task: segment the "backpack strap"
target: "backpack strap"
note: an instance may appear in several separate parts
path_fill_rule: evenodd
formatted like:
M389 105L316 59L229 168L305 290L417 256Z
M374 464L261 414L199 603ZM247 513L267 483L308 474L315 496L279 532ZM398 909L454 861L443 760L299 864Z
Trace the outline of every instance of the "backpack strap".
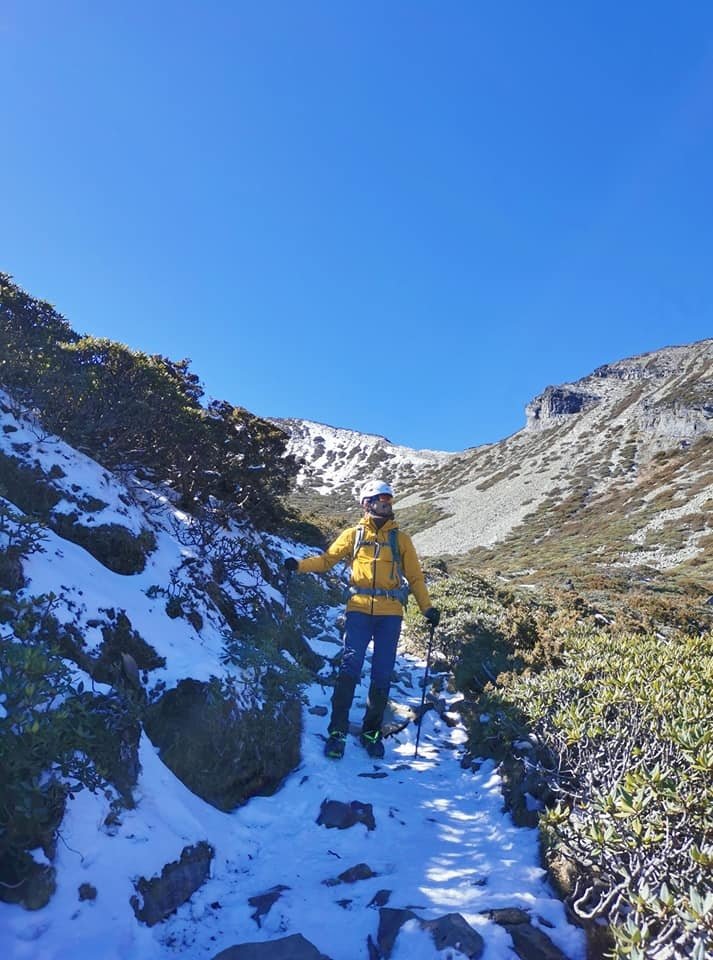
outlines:
M388 533L388 541L392 556L392 561L396 575L401 585L398 589L391 590L358 588L354 586L349 587L349 593L353 595L358 594L376 596L386 596L390 598L399 600L405 607L407 605L410 588L405 578L401 562L401 554L398 541L398 527L393 527ZM365 539L365 530L363 524L359 524L356 529L353 551L353 559L356 558L358 552L362 545L375 545L377 557L381 545L378 540L370 541Z
M365 532L364 525L361 523L357 525L356 530L353 551L353 559L356 558L358 552L364 540Z

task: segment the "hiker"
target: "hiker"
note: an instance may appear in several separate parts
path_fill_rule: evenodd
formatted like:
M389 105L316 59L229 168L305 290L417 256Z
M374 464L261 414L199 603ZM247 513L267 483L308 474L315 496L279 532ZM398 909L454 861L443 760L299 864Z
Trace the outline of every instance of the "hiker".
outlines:
M393 490L389 484L379 480L369 480L361 489L360 502L365 514L359 524L343 531L324 553L300 560L291 557L285 558L284 565L288 573L324 573L340 561L349 558L351 566L343 656L332 699L332 710L325 752L328 757L341 758L344 754L350 709L369 643L373 641L374 646L367 707L362 726L361 740L371 757L380 758L384 755L381 726L386 707L404 611L410 587L424 616L435 629L440 619L439 611L432 605L418 558L410 537L398 529L392 510Z

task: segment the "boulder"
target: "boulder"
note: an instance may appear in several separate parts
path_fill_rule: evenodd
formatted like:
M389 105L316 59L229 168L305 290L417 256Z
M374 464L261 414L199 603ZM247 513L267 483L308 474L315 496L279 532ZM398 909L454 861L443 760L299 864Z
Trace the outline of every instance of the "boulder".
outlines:
M358 823L364 823L369 831L374 830L376 826L372 805L353 800L350 804L326 799L321 804L319 816L315 822L319 825L323 825L328 828L347 829Z
M422 930L430 932L434 942L435 950L442 951L449 947L457 950L471 960L479 960L484 950L484 940L467 922L460 914L452 913L433 920L424 920L408 909L395 909L384 907L379 910L380 917L377 940L380 957L386 960L390 957L400 930L405 923L411 920L416 920Z
M344 871L334 878L330 878L322 882L327 886L335 886L346 883L351 884L361 880L374 878L377 874L365 863L360 863Z
M523 960L566 960L565 956L544 932L532 925L530 915L525 911L519 908L508 908L494 909L486 912L486 916L503 927L511 937L516 954Z
M271 795L300 761L301 721L301 705L297 696L286 695L274 708L241 710L221 682L214 678L209 683L185 678L173 689L168 691L146 712L145 729L153 744L158 747L162 760L191 791L219 809L229 812L255 795Z
M138 920L152 927L169 916L191 897L209 876L211 861L214 855L214 850L207 842L202 841L197 844L183 849L180 859L166 865L159 876L152 879L140 878L133 884L139 896L131 896L130 903Z
M278 940L256 943L246 943L230 947L216 955L212 960L331 960L326 955L322 953L299 933Z
M261 918L269 913L270 909L279 898L283 892L290 889L290 887L282 884L278 884L267 891L249 898L248 903L256 908L251 917L257 924L261 928Z

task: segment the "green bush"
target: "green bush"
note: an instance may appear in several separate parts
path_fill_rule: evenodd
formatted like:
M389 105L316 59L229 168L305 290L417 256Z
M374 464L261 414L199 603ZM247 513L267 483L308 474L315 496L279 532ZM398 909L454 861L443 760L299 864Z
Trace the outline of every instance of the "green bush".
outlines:
M544 833L551 856L563 856L574 865L576 877L569 900L579 916L607 920L613 925L616 957L637 960L656 957L704 958L713 946L713 892L711 882L713 863L713 732L710 721L713 698L713 636L615 636L580 629L569 634L562 668L509 681L507 697L526 717L551 757L550 786L562 799L543 818Z
M52 598L40 597L26 602L4 597L2 603L3 634L0 638L0 815L0 898L37 908L45 904L54 889L53 871L46 867L39 869L27 852L40 846L49 857L53 854L55 835L63 814L65 799L69 792L87 787L95 790L102 782L88 756L88 742L93 725L90 712L81 705L82 686L74 684L71 671L59 654L55 642L59 627L49 612Z
M0 272L0 387L37 411L43 426L109 468L127 468L154 482L168 482L179 495L182 509L190 511L209 505L225 517L249 517L259 525L274 526L284 513L281 501L298 469L294 458L285 455L287 437L277 426L227 402L213 401L203 406L203 390L187 359L175 361L160 355L148 355L107 339L77 335L50 305L33 299L13 283L10 277Z
M456 687L462 691L478 692L497 680L501 674L513 671L519 673L527 669L538 669L557 661L565 631L581 614L575 605L558 607L552 600L533 597L522 591L511 590L471 571L461 571L448 575L433 567L429 572L429 592L433 602L441 611L441 620L437 633L436 644L453 674ZM425 647L429 629L413 599L409 604L406 616L409 637L422 652Z

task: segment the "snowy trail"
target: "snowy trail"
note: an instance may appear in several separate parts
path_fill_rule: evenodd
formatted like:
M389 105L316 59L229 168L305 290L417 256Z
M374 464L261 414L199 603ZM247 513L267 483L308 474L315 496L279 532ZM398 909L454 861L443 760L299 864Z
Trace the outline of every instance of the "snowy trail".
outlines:
M538 863L536 831L515 827L503 808L500 780L489 760L476 771L459 767L458 748L466 739L463 727L450 728L431 710L424 717L418 760L414 761L415 724L387 740L384 761L371 760L355 738L350 736L345 756L340 762L323 757L325 718L306 712L302 764L274 797L256 798L232 816L251 838L251 860L235 874L210 881L164 929L169 939L195 949L210 943L214 953L236 943L269 940L300 932L333 960L357 960L368 957L367 936L375 940L380 914L372 902L379 891L390 891L388 907L410 908L427 920L453 912L459 913L485 938L484 960L515 958L508 933L483 915L483 911L514 906L529 912L532 919L571 960L582 960L585 954L582 932L567 923L563 906L551 890ZM359 823L348 829L329 829L316 823L323 799L372 804L376 830ZM394 960L430 960L450 953L436 953L430 934L404 928L391 955ZM266 892L279 883L287 887L258 925L247 899ZM373 878L330 886L324 882L363 862L376 874ZM328 706L331 688L311 687L310 706ZM361 684L352 711L352 721L359 719L367 688ZM221 908L203 910L202 905L218 902ZM201 914L199 929L194 922L195 910ZM417 706L421 696L414 694L410 705Z
M81 792L68 808L58 854L58 890L48 906L35 913L4 907L0 933L0 955L11 960L157 960L181 957L208 960L234 944L274 940L299 932L333 960L368 960L367 937L376 940L380 917L377 905L411 909L424 921L457 912L484 938L484 960L515 960L509 933L482 912L512 906L528 912L533 926L541 929L569 960L585 960L583 932L567 923L563 906L553 893L538 862L536 830L517 828L503 809L500 780L490 760L475 771L461 768L458 755L467 734L461 725L450 728L432 709L424 717L418 760L413 760L416 724L387 739L384 761L373 761L351 735L341 762L323 756L326 718L309 712L310 708L328 706L332 688L315 685L309 688L301 765L272 797L257 797L231 814L221 813L195 796L162 764L146 736L142 740L138 804L111 834L100 828L108 809L102 796ZM216 849L211 878L172 917L152 928L137 923L128 902L134 892L130 877L155 875L187 845L205 839ZM430 934L409 923L399 933L391 960L461 960L463 955L453 950L437 952ZM323 800L372 804L375 830L360 822L347 829L330 829L317 823ZM396 668L411 675L410 696L394 695L414 708L421 701L418 683L424 665L401 658ZM286 887L266 913L258 917L249 901L280 884ZM350 883L330 884L340 873L365 863L376 876ZM86 881L99 888L97 900L78 903L76 891ZM367 684L361 683L350 715L354 724L361 719Z

